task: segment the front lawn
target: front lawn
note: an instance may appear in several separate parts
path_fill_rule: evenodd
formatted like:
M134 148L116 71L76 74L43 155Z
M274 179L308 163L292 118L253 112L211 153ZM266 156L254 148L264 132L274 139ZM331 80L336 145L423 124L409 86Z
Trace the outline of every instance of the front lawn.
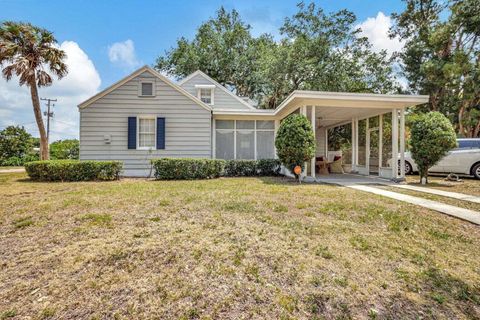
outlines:
M428 179L429 183L426 185L420 185L420 179L418 175L407 175L406 179L409 184L417 186L425 186L431 188L447 191L453 192L457 192L471 195L480 196L480 180L475 179L471 177L460 177L461 181L449 181L445 180L446 175L429 175Z
M340 187L294 183L280 178L231 178L197 181L152 181L128 179L113 182L45 183L30 182L23 173L0 174L0 318L125 319L157 318L166 319L258 319L439 318L480 318L480 228L463 221L397 201Z

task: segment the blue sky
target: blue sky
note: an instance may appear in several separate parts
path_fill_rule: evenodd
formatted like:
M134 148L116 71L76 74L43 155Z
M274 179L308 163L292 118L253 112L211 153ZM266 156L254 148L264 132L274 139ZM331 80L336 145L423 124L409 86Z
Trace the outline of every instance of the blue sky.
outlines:
M65 138L78 136L78 117L75 106L89 96L117 81L137 67L144 64L153 64L156 58L174 45L180 36L192 38L200 24L213 16L220 6L230 9L237 9L244 21L252 25L252 33L256 35L266 32L276 35L285 17L290 16L296 12L296 1L158 1L42 1L0 0L0 20L27 21L52 31L63 48L69 53L72 74L60 84L42 91L41 94L55 95L59 100L54 138ZM366 22L365 29L371 29L366 34L378 48L397 48L399 44L390 42L384 35L390 22L388 16L393 12L401 12L405 5L399 0L395 1L387 0L383 1L365 0L335 1L315 1L327 12L348 8L357 15L359 25ZM2 79L0 83L0 128L10 124L25 124L28 130L35 132L30 102L25 97L26 88L16 88L13 83L6 84ZM16 112L18 108L26 109L20 114Z

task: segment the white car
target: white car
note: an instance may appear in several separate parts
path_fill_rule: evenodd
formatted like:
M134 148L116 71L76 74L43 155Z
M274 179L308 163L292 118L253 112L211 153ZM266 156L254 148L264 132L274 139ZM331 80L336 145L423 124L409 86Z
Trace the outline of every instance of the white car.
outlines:
M453 173L465 175L471 175L480 180L480 139L474 138L472 139L457 139L458 147L452 150L434 166L429 169L429 172L436 173ZM410 174L414 172L418 172L418 168L411 156L411 152L405 152L405 173Z

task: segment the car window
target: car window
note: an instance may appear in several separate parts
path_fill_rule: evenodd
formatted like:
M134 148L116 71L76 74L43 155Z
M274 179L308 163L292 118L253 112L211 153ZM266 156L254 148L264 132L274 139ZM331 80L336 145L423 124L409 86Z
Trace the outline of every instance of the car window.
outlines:
M467 149L480 148L480 140L459 140L457 150L460 149Z

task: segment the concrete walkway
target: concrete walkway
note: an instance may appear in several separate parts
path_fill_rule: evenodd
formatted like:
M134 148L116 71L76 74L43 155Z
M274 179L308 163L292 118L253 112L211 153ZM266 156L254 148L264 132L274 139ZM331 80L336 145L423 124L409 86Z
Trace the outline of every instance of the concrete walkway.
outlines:
M333 174L335 175L320 176L316 178L316 182L339 185L361 191L368 192L401 201L413 204L468 221L475 224L480 225L480 212L475 211L454 206L435 201L413 196L403 194L374 187L377 186L386 186L397 187L440 195L468 201L476 202L477 197L456 193L443 191L427 188L418 187L399 184L386 179L382 179L377 177L371 177L352 174ZM415 190L418 188L422 190Z
M422 187L409 185L397 184L390 184L389 186L415 191L427 193L442 196L475 203L480 203L480 197L476 196L470 195L454 192L440 190L426 187Z
M433 210L452 216L468 221L475 224L480 225L480 212L475 211L454 206L435 201L398 193L368 186L364 185L351 185L347 187L362 191L368 192L383 196L402 201L413 204Z

